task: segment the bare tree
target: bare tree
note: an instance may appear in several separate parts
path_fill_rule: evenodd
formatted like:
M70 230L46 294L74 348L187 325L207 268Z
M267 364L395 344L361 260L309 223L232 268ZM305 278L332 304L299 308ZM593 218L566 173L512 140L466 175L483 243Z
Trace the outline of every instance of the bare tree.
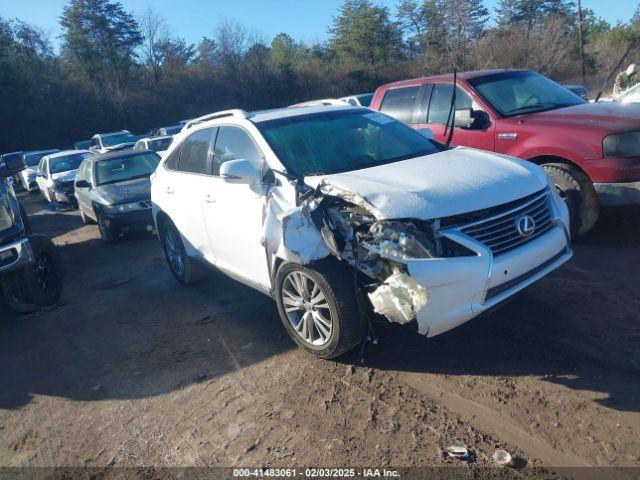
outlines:
M152 7L148 7L142 14L139 20L141 30L144 40L141 48L144 56L145 63L151 71L156 83L160 78L160 72L162 60L160 45L167 40L169 36L167 24L164 18L160 15Z

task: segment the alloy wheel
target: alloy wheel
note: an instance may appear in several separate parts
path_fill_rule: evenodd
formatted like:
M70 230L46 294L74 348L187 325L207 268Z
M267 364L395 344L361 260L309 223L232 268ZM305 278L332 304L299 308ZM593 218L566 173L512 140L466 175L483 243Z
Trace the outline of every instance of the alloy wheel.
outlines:
M333 321L329 305L322 289L310 276L301 271L292 271L285 278L282 285L282 301L287 318L297 335L307 343L315 347L323 346L330 340L333 327Z
M185 270L184 261L180 247L178 245L174 230L171 228L167 228L165 235L165 247L169 264L173 271L180 277L184 275Z
M55 288L55 283L57 279L53 261L49 255L45 253L41 253L36 259L34 267L37 286L40 291L46 294Z

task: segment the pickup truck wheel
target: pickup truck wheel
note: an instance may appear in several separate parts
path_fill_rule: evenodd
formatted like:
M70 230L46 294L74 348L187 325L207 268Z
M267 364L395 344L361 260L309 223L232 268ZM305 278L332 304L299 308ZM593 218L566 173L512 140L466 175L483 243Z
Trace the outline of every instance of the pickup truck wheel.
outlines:
M205 271L204 267L195 260L188 256L180 234L176 228L169 220L165 220L160 226L159 230L159 234L165 255L166 260L171 272L178 282L186 286L194 284L203 278Z
M117 236L113 229L106 224L100 213L97 213L97 221L99 230L102 240L106 243L112 243L117 240Z
M552 163L550 164L544 164L543 167L554 182L559 193L566 203L569 210L571 226L571 234L575 239L584 235L594 226L598 219L600 210L600 206L596 191L586 174L576 168L569 165L558 163Z
M34 259L33 263L19 270L3 276L0 280L6 304L15 311L21 313L31 313L53 305L59 301L62 292L63 282L60 257L57 248L47 236L35 234L29 237Z
M284 263L276 274L275 283L277 304L280 316L285 328L293 340L306 351L318 357L327 359L339 357L355 347L361 342L365 331L363 317L359 311L353 284L353 276L344 265L332 260L326 260L313 265L313 269L294 263Z

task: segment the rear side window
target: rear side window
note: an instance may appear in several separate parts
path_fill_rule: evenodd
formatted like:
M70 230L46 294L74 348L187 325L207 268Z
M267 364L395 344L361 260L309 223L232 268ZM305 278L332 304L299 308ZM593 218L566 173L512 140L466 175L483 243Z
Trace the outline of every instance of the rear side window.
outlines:
M446 124L449 114L451 103L453 88L453 84L439 84L434 86L431 97L427 123L433 124L437 123ZM473 101L467 93L459 87L456 87L456 100L455 109L465 109L472 108Z
M181 153L179 163L179 171L189 173L204 174L211 175L211 143L215 128L206 128L195 132L184 141L181 148Z
M219 131L215 146L215 151L213 165L213 175L219 175L220 165L227 161L239 159L249 160L257 169L261 169L263 155L248 134L241 128L229 126L222 126Z
M416 102L417 97L421 86L413 86L411 87L407 87L391 89L386 92L381 105L380 111L404 123L411 123Z

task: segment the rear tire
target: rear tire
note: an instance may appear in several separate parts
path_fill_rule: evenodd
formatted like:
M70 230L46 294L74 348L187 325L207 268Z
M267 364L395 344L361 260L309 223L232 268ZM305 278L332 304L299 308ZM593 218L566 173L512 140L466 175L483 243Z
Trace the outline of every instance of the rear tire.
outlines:
M573 238L578 238L584 235L594 226L598 219L600 211L600 206L597 194L590 180L584 172L570 165L558 163L551 163L542 165L554 182L560 195L566 203L569 209L571 226L571 233Z
M49 238L43 235L36 234L29 237L34 259L34 263L19 270L0 277L0 285L6 304L15 311L19 313L31 313L53 305L59 301L63 287L63 281L60 257L57 248Z
M184 246L181 235L171 221L165 220L159 226L159 235L167 263L171 272L176 280L183 285L187 286L195 284L203 278L206 272L204 266L198 263L196 260L189 257Z
M280 316L285 328L296 344L312 355L327 359L339 357L357 346L363 339L365 332L364 318L358 308L352 274L344 264L331 259L315 263L309 267L294 263L286 263L281 266L276 274L275 280L276 300ZM303 295L297 295L302 291Z

